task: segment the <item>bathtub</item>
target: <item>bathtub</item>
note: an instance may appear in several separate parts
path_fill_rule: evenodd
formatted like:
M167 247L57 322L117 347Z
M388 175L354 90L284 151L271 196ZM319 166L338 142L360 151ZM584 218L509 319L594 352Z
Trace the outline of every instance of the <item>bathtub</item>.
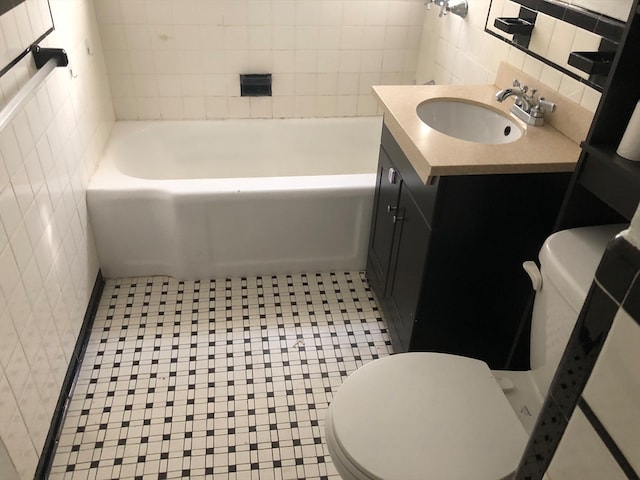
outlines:
M89 218L94 232L101 269L105 277L168 275L184 280L234 276L363 269L365 265L382 119L378 117L353 118L258 120L117 122L96 172L89 183L87 194Z

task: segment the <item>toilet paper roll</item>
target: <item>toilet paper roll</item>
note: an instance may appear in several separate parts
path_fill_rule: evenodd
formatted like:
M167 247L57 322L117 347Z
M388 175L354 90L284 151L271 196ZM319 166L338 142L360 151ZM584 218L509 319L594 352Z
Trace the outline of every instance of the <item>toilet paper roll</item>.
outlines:
M617 150L618 155L629 160L640 161L640 100L636 106Z

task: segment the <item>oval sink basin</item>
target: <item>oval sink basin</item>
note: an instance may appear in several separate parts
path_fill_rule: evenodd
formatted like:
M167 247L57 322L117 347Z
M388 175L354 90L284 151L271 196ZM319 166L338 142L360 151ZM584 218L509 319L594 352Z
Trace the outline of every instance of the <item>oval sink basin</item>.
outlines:
M487 144L501 144L513 142L521 137L523 132L516 122L496 111L477 103L471 103L450 99L431 100L420 103L417 108L417 115L425 124L443 134L466 141Z

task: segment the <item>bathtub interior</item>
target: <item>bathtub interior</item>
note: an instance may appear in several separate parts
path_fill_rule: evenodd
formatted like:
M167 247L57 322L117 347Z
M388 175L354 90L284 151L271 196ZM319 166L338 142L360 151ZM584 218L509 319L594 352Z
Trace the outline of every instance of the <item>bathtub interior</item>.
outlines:
M119 122L115 128L106 155L110 157L118 170L128 176L155 180L178 179L240 178L353 174L371 173L376 170L370 159L377 154L381 125L380 117L306 119L242 120L200 121L189 122L189 127L184 129L184 122L169 121L147 122Z

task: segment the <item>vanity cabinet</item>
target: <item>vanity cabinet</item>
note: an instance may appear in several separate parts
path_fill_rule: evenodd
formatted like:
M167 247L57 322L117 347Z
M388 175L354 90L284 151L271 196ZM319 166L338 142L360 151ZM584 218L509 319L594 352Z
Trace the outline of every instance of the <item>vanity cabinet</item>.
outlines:
M369 253L369 280L373 288L387 299L386 304L394 321L389 323L391 334L399 349L404 350L408 348L420 291L421 278L428 248L431 231L430 226L396 166L392 163L386 150L381 147L379 159L376 194L374 202L374 214Z
M521 266L524 261L536 259L540 247L551 231L570 178L570 173L462 175L436 177L428 186L423 183L385 124L383 128L367 266L367 277L381 307L396 352L413 351L434 351L464 355L485 360L493 369L511 366L514 344L522 327L531 288L530 281Z

